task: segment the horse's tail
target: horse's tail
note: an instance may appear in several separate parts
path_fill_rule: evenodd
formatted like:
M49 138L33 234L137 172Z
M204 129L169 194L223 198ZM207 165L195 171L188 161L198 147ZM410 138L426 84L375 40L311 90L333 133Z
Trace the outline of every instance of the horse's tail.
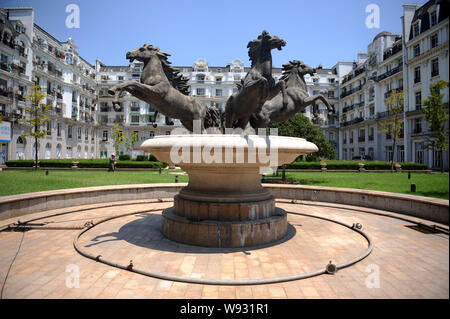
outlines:
M221 110L216 107L208 107L206 110L205 116L203 121L205 130L206 129L212 127L219 127L221 126L221 122L222 114Z
M233 102L234 98L232 94L227 101L225 108L225 128L233 128Z

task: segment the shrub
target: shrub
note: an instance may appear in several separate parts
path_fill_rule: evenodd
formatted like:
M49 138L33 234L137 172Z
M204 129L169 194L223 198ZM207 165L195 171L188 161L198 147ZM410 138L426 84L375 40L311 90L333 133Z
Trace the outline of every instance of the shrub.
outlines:
M121 154L123 155L119 155L119 159L120 161L131 160L131 156L128 154Z
M424 170L428 169L428 166L425 164L416 163L412 162L402 162L404 163L400 163L402 170Z
M33 167L34 163L34 161L32 160L10 160L5 162L5 164L9 167Z
M155 161L155 162L159 160L152 154L150 154L149 157L149 161Z
M136 160L137 161L148 161L148 156L146 155L137 155Z
M134 161L119 161L121 162L117 162L117 167L120 168L164 168L166 165L164 163L151 161L140 161L142 162Z

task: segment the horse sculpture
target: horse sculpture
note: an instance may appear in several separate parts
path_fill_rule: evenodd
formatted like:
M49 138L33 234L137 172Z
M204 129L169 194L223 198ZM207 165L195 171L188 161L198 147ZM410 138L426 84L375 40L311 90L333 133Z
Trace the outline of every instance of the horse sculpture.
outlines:
M238 86L239 91L230 96L226 104L225 111L225 127L230 128L238 127L244 130L252 113L259 113L265 101L275 97L281 90L284 103L287 104L287 99L284 86L284 81L276 82L272 75L272 61L271 50L276 49L281 50L287 43L279 37L270 35L267 31L263 31L261 35L255 40L249 42L247 47L249 48L249 56L252 63L251 69Z
M260 113L252 115L249 120L252 127L255 128L266 128L270 123L286 121L300 111L304 109L309 105L313 105L313 112L317 113L316 101L320 101L324 103L330 114L334 113L334 109L329 103L324 96L320 94L311 96L310 97L307 91L307 86L303 77L307 74L312 75L317 71L300 61L295 60L283 65L283 74L280 80L285 82L286 86L287 104L284 103L282 94L280 93L272 99L265 102Z
M179 72L172 68L167 58L170 54L163 52L158 48L148 44L144 44L143 46L127 53L125 57L131 61L137 60L143 62L144 66L141 76L141 83L134 81L130 81L126 83L117 85L109 89L108 93L115 96L116 102L125 90L134 96L152 105L160 112L166 116L180 120L184 127L190 131L193 131L193 120L201 120L201 131L205 128L204 121L209 118L207 107L193 97L189 96L189 87L186 81ZM212 121L205 121L209 123Z

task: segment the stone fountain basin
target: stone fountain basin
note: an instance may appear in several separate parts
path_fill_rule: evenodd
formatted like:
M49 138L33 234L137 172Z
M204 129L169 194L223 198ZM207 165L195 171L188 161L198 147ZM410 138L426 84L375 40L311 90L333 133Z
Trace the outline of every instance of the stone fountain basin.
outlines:
M153 154L161 161L180 167L189 174L189 185L181 191L183 197L195 200L207 200L212 198L216 201L251 201L268 199L270 195L267 190L263 189L260 181L261 175L272 167L277 167L281 165L290 163L295 160L298 156L318 151L317 145L300 138L276 136L213 134L191 134L187 135L178 135L160 136L144 141L140 146L135 148Z
M159 136L145 141L136 149L151 153L161 161L180 167L189 174L189 183L174 198L174 206L163 211L162 216L162 232L169 239L187 244L214 247L244 247L274 242L284 237L287 230L286 212L276 207L273 195L261 185L261 174L270 169L294 161L298 156L318 151L317 145L300 138L275 136L212 134L188 134L182 135Z

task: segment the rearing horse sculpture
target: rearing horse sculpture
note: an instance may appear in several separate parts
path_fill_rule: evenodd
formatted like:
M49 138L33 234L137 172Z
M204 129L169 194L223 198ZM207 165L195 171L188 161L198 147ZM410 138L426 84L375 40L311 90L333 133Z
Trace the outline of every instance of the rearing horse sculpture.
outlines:
M131 61L137 60L143 62L144 66L141 76L141 83L133 81L117 85L109 89L108 93L115 96L116 102L124 90L134 96L152 105L162 113L167 116L172 118L179 119L186 129L193 131L193 120L200 120L202 131L204 128L204 120L207 115L207 108L204 104L189 95L189 87L186 81L179 72L172 68L167 58L170 54L163 52L158 48L148 44L144 44L143 46L127 53L125 57Z
M263 31L256 40L250 41L248 44L250 61L252 61L251 69L238 86L239 91L230 96L226 104L225 111L225 127L230 128L239 127L244 130L252 113L259 113L265 101L270 99L277 95L282 90L283 100L286 105L287 101L284 86L284 81L276 82L272 75L272 61L271 50L276 49L281 50L287 43L279 37L270 35L267 31Z
M313 105L313 112L316 113L318 109L314 106L316 101L320 101L324 103L330 114L334 113L334 109L329 103L325 97L321 94L310 96L307 91L307 86L303 77L307 74L313 75L317 71L300 61L295 60L283 65L283 74L280 80L285 81L286 87L286 93L288 102L287 105L284 104L282 94L279 94L272 99L265 102L260 113L258 114L253 114L250 119L250 123L253 128L266 128L270 123L286 121L300 111L304 109L309 105Z

